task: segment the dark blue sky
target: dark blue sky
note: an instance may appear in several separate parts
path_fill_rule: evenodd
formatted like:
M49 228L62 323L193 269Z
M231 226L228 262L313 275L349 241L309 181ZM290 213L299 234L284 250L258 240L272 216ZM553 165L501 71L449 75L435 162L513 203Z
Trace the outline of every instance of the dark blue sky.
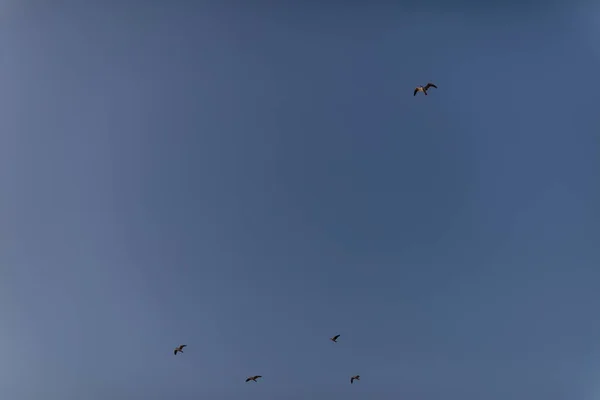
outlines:
M600 81L600 8L578 2L425 2L365 5L336 2L135 2L4 1L0 7L0 246L0 396L8 400L315 399L597 400L600 395ZM431 81L439 85L426 96L412 96L413 87ZM180 343L189 344L183 355L174 357L171 350ZM243 383L253 373L265 376L257 385ZM348 384L352 374L361 374L361 382ZM337 345L327 339L338 332L342 335Z

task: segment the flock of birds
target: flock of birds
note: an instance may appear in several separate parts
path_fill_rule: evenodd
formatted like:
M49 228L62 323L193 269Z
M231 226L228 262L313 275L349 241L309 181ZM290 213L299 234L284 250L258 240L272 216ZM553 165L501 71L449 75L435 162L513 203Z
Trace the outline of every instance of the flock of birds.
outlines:
M438 87L434 84L430 82L424 86L418 85L414 90L413 96L420 92L427 96L428 95L427 91L431 88L436 88ZM260 375L254 375L246 378L245 382L258 382L258 378L259 379L263 377ZM188 345L182 344L174 349L174 356L181 352L183 355L183 349ZM355 375L350 377L350 384L352 384L356 381L360 381L360 375ZM333 342L336 343L341 334L337 334L329 339Z
M246 378L245 382L257 382L258 379L263 377L260 375L254 375ZM183 344L181 345L180 345L174 349L174 355L177 355L179 353L183 353L183 349L188 345ZM350 377L350 383L353 384L355 380L358 381L360 380L360 375L355 375ZM333 342L336 343L341 334L337 334L329 339Z

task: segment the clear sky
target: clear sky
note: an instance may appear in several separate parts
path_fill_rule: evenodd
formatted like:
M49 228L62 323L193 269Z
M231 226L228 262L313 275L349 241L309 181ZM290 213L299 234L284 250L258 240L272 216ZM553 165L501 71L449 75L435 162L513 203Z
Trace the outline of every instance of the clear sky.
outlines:
M361 399L470 400L598 400L600 393L600 10L582 2L446 2L435 0L409 3L343 2L23 1L0 4L0 398L8 400L238 400L357 400ZM413 98L414 86L434 81L439 88ZM247 375L264 375L259 383L243 383ZM173 356L174 346L188 344L183 355ZM360 373L362 381L350 386L349 377ZM342 334L336 345L327 338Z

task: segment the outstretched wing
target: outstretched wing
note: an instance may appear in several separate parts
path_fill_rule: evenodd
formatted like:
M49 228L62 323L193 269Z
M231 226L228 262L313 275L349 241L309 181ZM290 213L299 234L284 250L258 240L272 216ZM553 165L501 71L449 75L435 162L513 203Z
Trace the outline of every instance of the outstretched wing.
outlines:
M245 382L248 382L253 379L249 377L249 378L246 379Z
M184 344L180 346L180 349L182 349L186 347L187 345Z
M262 376L255 376L254 379L262 378Z
M335 341L340 337L339 333L338 335L335 335L335 336L331 338L334 342Z
M437 86L436 85L432 83L428 83L425 87L425 89L430 89L428 88L432 87L437 89Z
M419 90L418 88L415 88L413 96L417 96L416 95Z
M355 378L353 377L351 377L351 380L350 382L352 385Z
M175 349L174 351L174 355L177 355L177 351L179 350Z

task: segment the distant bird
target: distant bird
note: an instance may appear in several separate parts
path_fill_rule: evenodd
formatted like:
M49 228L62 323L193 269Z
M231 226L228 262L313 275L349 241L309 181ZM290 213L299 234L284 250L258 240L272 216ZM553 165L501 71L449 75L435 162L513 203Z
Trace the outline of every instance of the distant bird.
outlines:
M360 375L354 375L356 376L352 376L350 382L352 385L354 381L355 380L359 381L360 379Z
M178 352L183 353L182 349L188 345L186 345L184 344L179 346L174 349L174 355L177 355Z
M258 377L259 378L262 378L262 376L258 375L254 376L252 376L247 378L245 381L246 382L252 381L257 382Z
M339 334L335 335L336 336L330 338L330 340L336 343L337 343L337 339L341 336Z
M414 90L414 95L415 97L418 92L423 92L426 96L427 94L427 90L432 87L437 89L437 86L432 83L426 83L428 84L423 87L424 86L417 86Z

